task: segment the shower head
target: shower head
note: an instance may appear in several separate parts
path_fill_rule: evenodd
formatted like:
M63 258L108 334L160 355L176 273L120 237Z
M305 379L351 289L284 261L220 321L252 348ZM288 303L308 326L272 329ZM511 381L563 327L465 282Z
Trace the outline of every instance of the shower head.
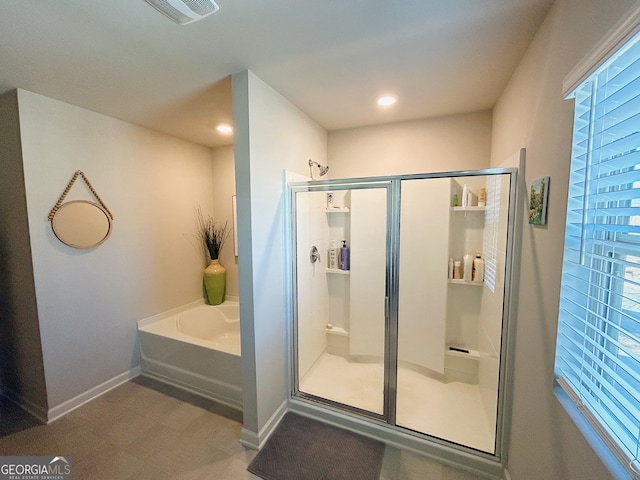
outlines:
M310 168L310 173L313 180L313 173L312 168L314 164L318 167L320 176L322 176L326 175L329 169L329 166L323 166L321 165L317 162L310 159L309 158L308 164Z

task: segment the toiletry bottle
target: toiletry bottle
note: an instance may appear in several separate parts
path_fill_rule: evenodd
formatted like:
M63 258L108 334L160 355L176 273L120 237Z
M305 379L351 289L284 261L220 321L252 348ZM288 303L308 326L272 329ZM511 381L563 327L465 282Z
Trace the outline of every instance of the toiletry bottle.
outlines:
M454 207L459 206L458 196L457 192L456 194L453 194L452 199L452 206Z
M454 277L454 263L453 258L449 258L448 267L448 277L449 279L453 279Z
M328 268L333 269L338 269L338 264L339 250L336 246L336 244L335 240L331 240L328 255L329 263Z
M468 249L463 257L463 280L470 282L472 281L473 258L469 250Z
M327 194L327 204L326 208L330 210L333 206L333 193L329 192Z
M342 240L342 246L340 249L339 264L339 269L344 270L350 270L350 253L349 248L346 244L346 240Z
M474 273L473 277L473 281L477 283L482 283L484 279L484 261L481 256L481 252L476 252L476 256L473 262L473 269Z
M479 189L478 198L478 206L481 207L485 207L486 205L486 188L481 188Z
M468 207L469 205L468 199L469 195L469 190L467 184L464 184L463 188L462 197L462 206L464 207Z
M454 261L454 266L453 279L462 279L461 267L461 263L458 259L457 261Z

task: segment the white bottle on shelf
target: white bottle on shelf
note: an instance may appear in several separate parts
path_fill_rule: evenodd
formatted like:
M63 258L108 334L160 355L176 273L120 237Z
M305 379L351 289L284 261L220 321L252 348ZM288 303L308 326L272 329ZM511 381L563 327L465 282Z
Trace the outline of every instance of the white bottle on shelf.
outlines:
M453 279L454 277L454 262L453 258L449 258L448 267L448 277L449 279Z
M477 283L482 283L484 279L484 261L481 256L481 252L476 252L476 256L473 261L473 281Z
M473 258L469 250L468 249L463 257L463 281L471 282L472 280Z
M462 207L468 207L469 205L469 198L468 200L469 194L469 190L467 184L464 184L463 188L462 197Z
M328 268L333 269L338 269L339 248L336 247L336 241L331 239L328 257L329 261Z

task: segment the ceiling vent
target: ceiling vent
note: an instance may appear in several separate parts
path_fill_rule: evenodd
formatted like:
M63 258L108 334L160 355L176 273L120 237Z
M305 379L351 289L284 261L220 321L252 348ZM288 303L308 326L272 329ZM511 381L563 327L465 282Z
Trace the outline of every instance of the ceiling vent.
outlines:
M201 19L217 11L220 7L212 0L144 0L149 4L166 16L180 25L184 25Z

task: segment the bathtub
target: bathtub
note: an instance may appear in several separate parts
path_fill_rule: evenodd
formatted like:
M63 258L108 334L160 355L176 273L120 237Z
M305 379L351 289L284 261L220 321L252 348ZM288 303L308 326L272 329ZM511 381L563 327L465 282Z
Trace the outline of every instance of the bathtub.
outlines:
M239 305L237 301L226 301L217 306L206 305L201 301L138 322L142 374L193 392L237 409L242 409L242 385L239 312Z

